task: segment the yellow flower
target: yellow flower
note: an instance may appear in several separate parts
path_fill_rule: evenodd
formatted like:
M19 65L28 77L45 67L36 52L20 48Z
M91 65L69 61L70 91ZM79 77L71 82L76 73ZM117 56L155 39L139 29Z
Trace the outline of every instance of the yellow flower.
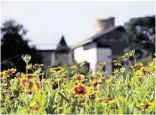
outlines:
M73 89L73 92L75 96L84 96L88 94L89 92L88 87L86 87L86 86L82 84L80 84L76 85Z
M86 77L82 74L77 74L73 76L74 79L79 82L83 82L85 78Z
M16 72L16 69L14 68L10 69L9 68L6 72L7 76L9 76Z
M50 68L50 72L57 73L63 72L64 70L65 69L61 67L58 67L54 68Z
M99 90L96 90L95 87L89 87L88 89L89 93L89 97L90 95L92 98L93 94L95 97L95 95L100 93Z
M94 87L95 88L99 86L102 82L102 79L101 78L97 78L97 79L92 82L92 83Z
M39 90L41 89L41 85L38 83L36 83L36 89Z
M151 69L148 67L141 67L140 71L141 70L143 72L149 72Z
M102 69L106 66L107 62L102 62L100 63L96 66L100 69Z
M142 66L143 68L143 64L142 63L138 63L130 67L133 69L136 69L137 70L141 68Z
M111 98L107 98L104 103L107 104L112 104L118 102L120 100L117 98L115 99Z
M118 58L118 61L122 62L124 60L124 56L122 56Z
M27 74L26 77L30 79L33 78L37 77L36 76L36 74Z
M30 79L25 77L21 77L23 78L20 78L20 85L24 90L25 92L29 92L34 91L35 88L36 90L36 86L35 79Z
M35 79L37 75L33 73L27 74L23 73L22 72L20 76L23 77L25 77L29 79Z
M122 58L125 62L128 58L129 60L130 55L127 53L125 53L122 57Z
M39 106L35 100L33 100L29 103L30 109L31 110L38 110Z
M121 60L113 60L114 65L116 66L120 66L122 62Z
M2 72L0 72L0 79L3 79L10 76L17 71L15 70L17 69L11 68L13 69L8 69L7 71L5 70Z
M144 73L140 70L138 70L134 73L136 77L137 76L142 76L143 74Z
M139 79L139 81L143 79L143 72L141 70L137 70L134 74L134 78L137 82Z
M137 107L142 110L145 109L154 109L156 106L154 102L148 102L146 103L142 104L144 103L138 104L137 103Z
M5 79L7 77L6 70L2 72L0 72L0 79Z

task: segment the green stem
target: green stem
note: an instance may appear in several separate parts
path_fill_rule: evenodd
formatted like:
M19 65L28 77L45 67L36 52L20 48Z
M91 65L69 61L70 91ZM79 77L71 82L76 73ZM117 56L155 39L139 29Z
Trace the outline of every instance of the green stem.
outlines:
M58 92L59 95L69 103L69 100L60 92Z
M27 70L28 63L26 63L26 76L28 73L28 68Z
M132 66L131 62L128 60L130 67Z
M134 61L136 65L136 59L134 55L133 56L134 60Z
M45 74L42 74L42 81L41 79L42 85L42 93L44 89L43 88L43 75Z

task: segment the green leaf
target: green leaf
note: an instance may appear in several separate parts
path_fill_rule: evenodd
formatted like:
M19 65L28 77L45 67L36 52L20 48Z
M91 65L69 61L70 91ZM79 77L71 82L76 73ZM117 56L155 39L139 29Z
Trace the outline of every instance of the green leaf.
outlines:
M2 114L6 114L5 107L1 107L0 110L1 115Z
M17 110L16 114L28 114L29 112L29 108L25 107L21 107Z

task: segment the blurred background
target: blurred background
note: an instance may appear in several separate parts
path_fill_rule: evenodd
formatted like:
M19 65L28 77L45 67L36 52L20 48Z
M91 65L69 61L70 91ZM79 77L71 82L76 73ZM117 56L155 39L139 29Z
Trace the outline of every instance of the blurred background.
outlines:
M25 71L25 63L21 58L22 54L28 54L32 56L31 63L34 64L36 63L41 64L43 63L45 69L52 65L53 66L58 66L66 64L70 65L71 64L84 61L87 61L92 69L95 70L95 65L101 61L106 61L111 63L106 66L106 71L107 69L110 73L113 69L112 60L116 58L126 52L134 48L136 52L135 56L138 61L143 61L146 63L154 57L155 45L155 0L151 1L83 1L72 1L74 2L65 1L1 1L1 18L0 22L1 32L1 70L3 70L12 67L16 67L20 71Z

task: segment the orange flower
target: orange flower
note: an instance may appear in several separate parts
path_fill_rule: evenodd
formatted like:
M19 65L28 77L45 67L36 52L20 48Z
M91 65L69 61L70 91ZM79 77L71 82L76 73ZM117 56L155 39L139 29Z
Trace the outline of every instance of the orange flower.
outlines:
M150 102L148 102L144 104L138 104L137 107L142 110L145 109L153 109L155 107L155 103L153 102L154 103Z
M26 77L30 79L31 78L33 78L37 75L33 74L27 74Z
M104 103L106 104L110 104L114 103L118 101L118 99L108 98L107 98Z
M38 83L36 83L36 86L37 90L40 90L41 88L40 84Z
M140 71L141 70L143 72L149 72L150 70L150 68L146 67L141 67Z
M30 110L38 110L40 108L36 106L32 106L31 108L30 106Z
M106 102L107 104L113 100L112 98L108 98L105 100L105 104Z
M3 79L7 77L6 71L4 71L0 73L0 79Z
M34 100L33 100L32 101L31 100L29 104L30 108L31 112L32 111L40 109L39 108L39 107L38 103Z
M88 92L88 88L82 84L78 84L78 85L74 87L73 92L76 96L83 96L87 94Z
M0 79L4 78L4 74L2 73L0 73Z
M16 72L16 69L12 68L13 69L8 69L6 72L7 76L9 76Z
M142 63L138 63L133 66L130 67L133 69L139 69L144 66L143 65Z
M11 68L13 69L8 69L6 72L6 70L0 73L0 79L3 79L10 76L17 71L15 70L17 69Z
M57 67L55 68L50 68L50 72L57 73L63 72L65 70L61 67Z
M100 84L102 83L102 79L101 78L97 78L97 79L93 81L93 86L96 87Z
M74 78L75 79L79 82L83 82L85 78L85 76L81 74L77 74L73 76Z
M20 80L20 84L22 88L23 88L25 92L29 92L35 89L36 84L34 79L29 79L25 77L22 77Z

